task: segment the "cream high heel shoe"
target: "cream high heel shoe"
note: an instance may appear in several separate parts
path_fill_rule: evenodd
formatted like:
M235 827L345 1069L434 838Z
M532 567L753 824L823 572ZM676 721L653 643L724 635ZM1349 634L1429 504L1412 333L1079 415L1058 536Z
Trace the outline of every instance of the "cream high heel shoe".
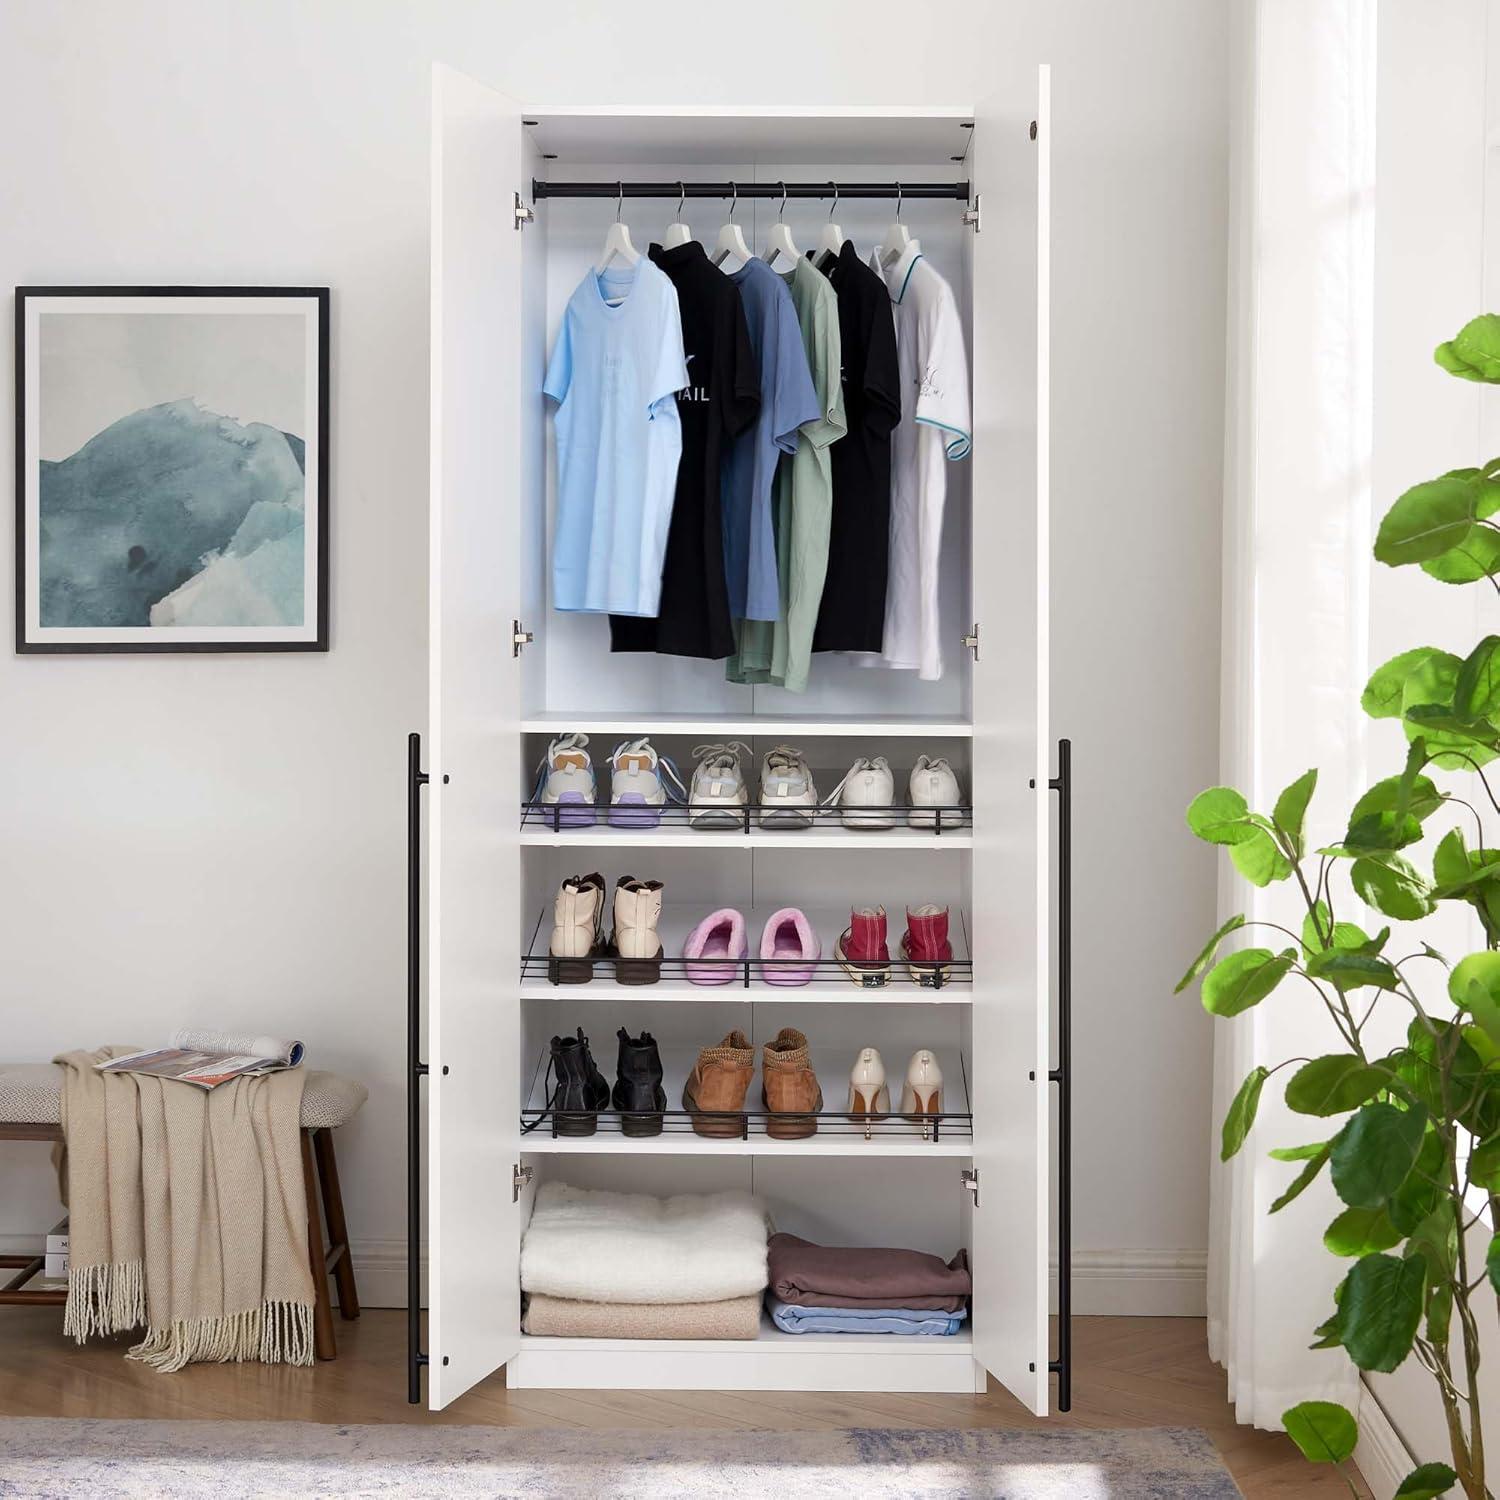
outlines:
M850 1073L848 1110L851 1115L864 1116L886 1115L891 1109L884 1065L878 1050L866 1047L858 1054Z
M915 1123L927 1126L927 1117L942 1114L942 1073L935 1056L930 1050L922 1049L914 1053L909 1063L902 1094L901 1113Z

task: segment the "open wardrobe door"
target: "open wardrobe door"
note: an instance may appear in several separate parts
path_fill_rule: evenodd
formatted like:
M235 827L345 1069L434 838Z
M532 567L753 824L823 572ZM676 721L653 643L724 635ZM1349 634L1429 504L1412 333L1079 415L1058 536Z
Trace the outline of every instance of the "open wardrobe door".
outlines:
M519 1212L510 1190L512 1165L519 1162L519 1074L514 1055L518 1032L519 868L514 831L520 769L520 670L510 640L520 611L516 533L522 477L521 236L512 192L522 188L523 133L518 105L455 71L438 65L433 76L431 299L428 954L429 1058L428 1089L429 1405L441 1409L519 1351Z
M1012 83L976 111L971 178L980 220L972 242L974 370L972 586L977 642L971 667L974 723L974 957L973 1054L979 1060L973 1098L976 1199L972 1215L975 1356L981 1365L1038 1415L1048 1409L1050 838L1048 686L1048 174L1050 69L1012 68ZM1002 628L985 618L1002 600L1008 608Z

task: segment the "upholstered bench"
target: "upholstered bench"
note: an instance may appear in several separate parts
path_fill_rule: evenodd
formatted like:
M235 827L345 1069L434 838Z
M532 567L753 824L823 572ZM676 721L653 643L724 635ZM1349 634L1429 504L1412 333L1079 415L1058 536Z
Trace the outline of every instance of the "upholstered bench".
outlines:
M337 1356L328 1279L331 1274L337 1283L340 1315L345 1319L357 1319L360 1310L351 1259L332 1133L358 1113L369 1093L364 1085L323 1070L306 1070L301 1111L303 1165L308 1213L309 1260L316 1289L314 1328L316 1357L329 1361ZM61 1141L62 1071L54 1064L0 1064L0 1140ZM17 1275L0 1287L0 1304L62 1304L67 1297L63 1289L28 1289L27 1285L45 1266L41 1256L0 1254L0 1267L17 1269ZM320 1194L327 1229L326 1240L318 1206Z

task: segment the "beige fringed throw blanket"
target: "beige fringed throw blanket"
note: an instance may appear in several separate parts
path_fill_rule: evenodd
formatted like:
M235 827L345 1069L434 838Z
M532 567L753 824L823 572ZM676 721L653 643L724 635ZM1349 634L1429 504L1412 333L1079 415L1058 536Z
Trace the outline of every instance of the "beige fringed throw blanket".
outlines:
M313 1284L308 1262L307 1215L299 1135L303 1072L299 1069L233 1080L207 1092L187 1083L125 1073L100 1074L93 1065L136 1048L108 1047L66 1053L53 1060L64 1068L62 1186L70 1217L70 1268L63 1330L77 1340L146 1326L146 1337L127 1354L165 1373L195 1362L312 1363Z

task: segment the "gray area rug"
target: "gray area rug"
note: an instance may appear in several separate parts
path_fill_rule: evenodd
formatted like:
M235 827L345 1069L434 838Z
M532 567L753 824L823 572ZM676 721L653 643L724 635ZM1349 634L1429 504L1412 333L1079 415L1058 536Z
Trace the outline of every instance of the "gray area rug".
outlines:
M329 1426L309 1423L18 1419L0 1421L0 1496L50 1500L54 1497L212 1497L216 1500L269 1496L525 1497L529 1500L712 1500L788 1500L846 1494L865 1500L1194 1500L1232 1500L1240 1494L1205 1434L1195 1429L1063 1430L639 1431L400 1425Z

